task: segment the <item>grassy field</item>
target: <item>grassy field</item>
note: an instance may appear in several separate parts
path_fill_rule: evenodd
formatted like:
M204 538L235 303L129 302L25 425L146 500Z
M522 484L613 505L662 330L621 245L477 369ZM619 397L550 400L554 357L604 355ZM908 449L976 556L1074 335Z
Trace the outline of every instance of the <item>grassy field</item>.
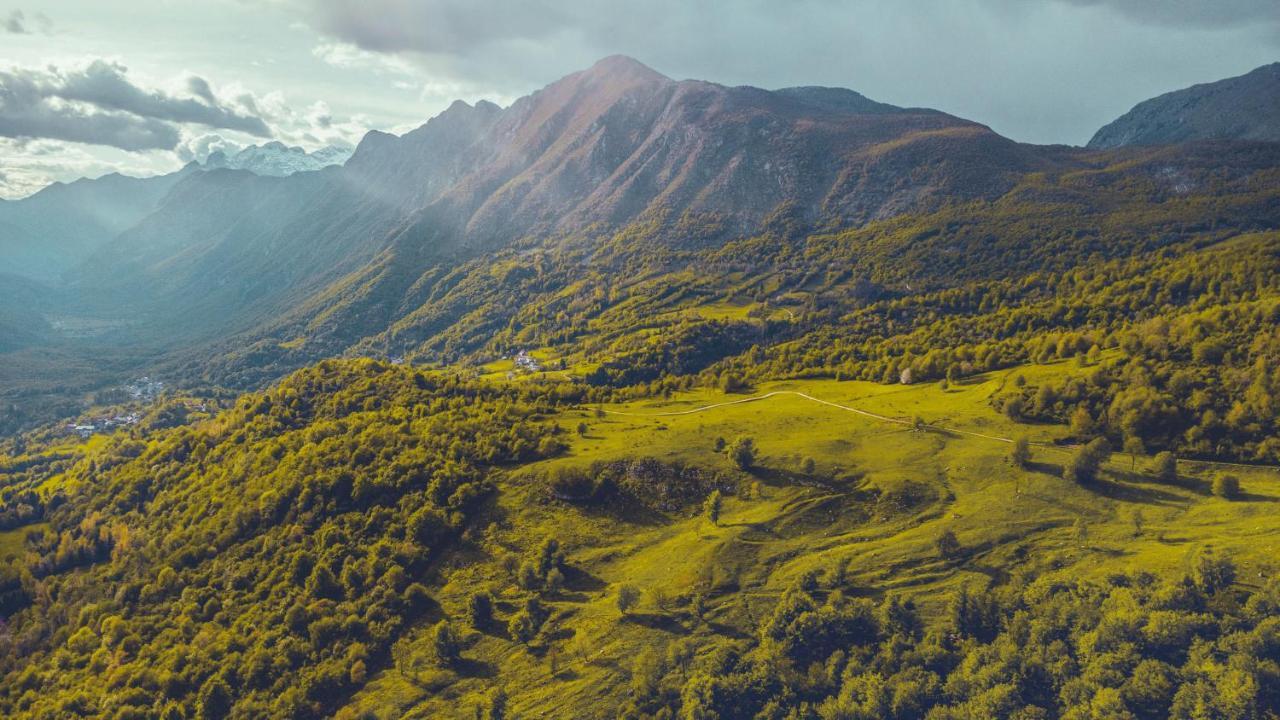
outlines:
M781 592L807 573L844 574L849 592L873 597L896 592L912 597L930 614L962 584L1003 584L1014 574L1066 573L1100 577L1122 571L1182 572L1196 553L1209 544L1233 557L1247 586L1274 572L1280 531L1274 503L1280 500L1280 472L1270 468L1230 468L1241 478L1245 496L1233 502L1207 492L1215 466L1184 462L1179 485L1158 484L1143 474L1151 458L1115 454L1099 484L1086 488L1061 479L1066 427L1016 424L991 408L989 399L1018 373L1033 385L1074 370L1064 363L999 372L947 389L938 384L902 386L826 381L768 383L740 396L698 390L674 398L569 411L558 419L566 429L588 425L564 456L511 473L500 489L492 527L455 566L443 569L447 582L439 596L443 614L464 629L467 597L482 587L498 595L501 626L526 595L512 584L502 556L554 536L565 546L571 568L564 591L545 598L552 611L541 638L526 646L508 640L504 630L468 631L465 665L457 672L433 669L425 627L401 641L396 666L378 675L339 717L469 717L490 687L504 687L517 716L602 717L628 693L629 667L643 650L685 640L702 651L714 645L744 644ZM642 457L709 467L735 478L742 492L727 499L720 522L714 525L695 508L664 514L571 506L549 500L539 477L555 467ZM761 453L755 469L742 473L714 449L716 438L753 437ZM1017 470L1007 461L1011 438L1024 434L1037 443L1029 470ZM644 592L640 606L624 618L616 606L617 589L626 582ZM957 558L942 560L934 542L945 529L955 533L963 549ZM705 622L696 622L687 611L692 594L704 593L709 609ZM786 392L799 394L885 417L878 419ZM815 461L812 475L800 471L807 457ZM749 402L733 402L780 391L784 393ZM929 425L924 431L912 427L917 416Z

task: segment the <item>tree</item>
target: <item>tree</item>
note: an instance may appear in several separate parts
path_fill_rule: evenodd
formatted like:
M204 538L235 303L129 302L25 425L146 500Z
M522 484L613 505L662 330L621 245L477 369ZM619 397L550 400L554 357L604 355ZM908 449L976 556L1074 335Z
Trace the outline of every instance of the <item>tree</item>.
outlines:
M624 584L619 587L616 601L619 611L624 615L628 614L636 605L640 598L640 590L633 585L628 584Z
M707 611L706 596L701 592L697 592L690 598L690 615L700 623L704 620Z
M1213 481L1212 486L1212 491L1215 496L1229 500L1234 500L1240 497L1241 491L1239 478L1234 475L1224 473L1216 476Z
M439 665L447 667L456 663L460 654L460 641L448 621L442 620L433 627L431 638L433 653Z
M668 611L668 606L670 598L666 590L660 586L654 586L649 589L649 595L650 601L654 608L660 612L665 613Z
M558 593L563 589L565 581L565 577L562 571L558 568L552 568L547 574L546 580L544 586L547 592L552 593Z
M1172 452L1164 451L1156 455L1153 462L1151 472L1159 482L1166 483L1176 483L1178 478L1177 471L1177 463L1175 455Z
M1095 481L1101 468L1110 456L1111 451L1109 445L1104 438L1096 438L1079 449L1067 462L1064 468L1064 478L1082 485L1091 483Z
M935 545L940 557L946 560L952 560L959 556L962 551L962 547L955 533L951 529L946 529L935 539Z
M705 517L714 525L717 525L721 514L723 500L721 492L717 489L712 491L707 497L704 502L703 508Z
M1236 568L1233 562L1228 558L1218 556L1210 550L1204 550L1197 556L1193 570L1195 584L1206 594L1212 595L1231 586L1234 582L1236 577Z
M737 392L743 389L745 385L741 377L735 373L731 372L726 372L721 375L720 382L720 388L722 392L729 393Z
M801 470L802 474L810 476L814 474L816 466L815 460L811 457L806 457L801 464Z
M743 471L751 469L754 465L756 457L756 450L753 439L749 437L742 437L736 440L730 451L730 457L736 466Z
M1082 440L1092 437L1096 432L1096 424L1085 405L1078 405L1070 417L1069 425L1070 433L1075 437Z
M1145 525L1145 517L1141 510L1142 509L1135 509L1132 514L1131 519L1134 531L1134 536L1137 537L1141 536Z
M522 589L529 590L533 590L537 589L542 585L542 579L538 564L533 560L527 560L519 566L517 578L517 583Z
M714 443L714 451L718 453L724 451L726 447L727 443L724 437L720 436L716 436Z
M214 675L207 680L199 691L197 700L198 716L201 720L221 720L229 715L233 705L233 700L227 684L221 675Z
M1130 435L1124 438L1123 451L1131 456L1131 472L1136 469L1136 462L1137 456L1145 453L1145 446L1141 439L1135 435Z
M490 624L493 618L493 595L487 591L481 591L472 594L468 601L468 617L472 628L482 629Z
M1010 460L1015 467L1022 468L1026 468L1030 464L1031 456L1030 442L1026 436L1020 436L1015 439L1010 452Z
M488 698L487 707L484 709L483 720L505 720L507 715L506 711L507 697L505 692L500 688L495 688Z
M531 614L526 610L521 610L513 615L508 623L508 632L512 639L522 644L527 644L537 635L537 626Z
M577 432L579 436L585 437L587 434L589 429L587 423L583 422L580 422L577 427Z
M317 565L312 572L306 583L306 589L313 597L338 600L343 597L343 589L332 572L327 565L322 563Z

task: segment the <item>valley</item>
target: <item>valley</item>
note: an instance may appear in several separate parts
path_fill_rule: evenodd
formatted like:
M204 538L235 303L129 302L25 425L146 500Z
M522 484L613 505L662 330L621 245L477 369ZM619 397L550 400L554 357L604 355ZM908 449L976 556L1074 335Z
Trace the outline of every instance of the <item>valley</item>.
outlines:
M1082 147L1013 142L984 125L934 109L892 106L840 88L763 89L670 78L630 58L615 55L507 104L459 101L418 128L309 151L274 140L208 156L166 176L74 181L0 207L0 715L17 718L206 719L578 718L815 720L1009 718L1270 719L1280 710L1280 149L1264 132L1266 102L1238 109L1240 95L1272 89L1269 69L1143 103ZM1148 134L1191 106L1196 121L1176 138ZM1251 118L1234 135L1211 121L1230 109Z

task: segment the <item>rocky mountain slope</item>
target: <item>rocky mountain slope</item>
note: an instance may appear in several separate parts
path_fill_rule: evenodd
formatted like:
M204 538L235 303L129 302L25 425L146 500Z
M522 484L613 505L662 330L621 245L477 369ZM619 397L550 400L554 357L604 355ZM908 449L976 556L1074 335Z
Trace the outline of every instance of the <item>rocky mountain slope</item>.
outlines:
M835 228L960 201L999 197L1027 172L1062 165L1061 157L1002 138L982 125L931 110L896 108L841 89L799 88L773 91L670 79L629 58L612 56L508 106L457 103L420 128L401 137L370 132L344 167L283 178L265 178L242 172L212 172L190 177L176 189L165 207L121 236L83 267L77 282L84 291L121 293L177 316L250 322L298 310L333 318L331 299L341 294L348 342L392 320L396 305L431 268L522 241L588 234L596 238L638 222L654 223L668 246L695 247L750 234L781 207L803 225Z
M1088 143L1089 148L1113 148L1122 146L1171 144L1196 140L1216 140L1223 139L1280 142L1280 63L1272 63L1241 76L1193 86L1144 101L1116 120L1100 129Z

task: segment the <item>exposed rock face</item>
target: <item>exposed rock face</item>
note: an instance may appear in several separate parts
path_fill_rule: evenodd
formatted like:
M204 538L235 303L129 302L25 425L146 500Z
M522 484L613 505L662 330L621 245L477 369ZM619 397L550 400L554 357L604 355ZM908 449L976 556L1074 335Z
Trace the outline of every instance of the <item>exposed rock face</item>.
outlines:
M1127 113L1099 130L1089 142L1087 147L1100 149L1136 145L1158 145L1200 140L1246 140L1280 142L1280 63L1272 63L1241 76L1194 86L1162 95L1140 103Z

